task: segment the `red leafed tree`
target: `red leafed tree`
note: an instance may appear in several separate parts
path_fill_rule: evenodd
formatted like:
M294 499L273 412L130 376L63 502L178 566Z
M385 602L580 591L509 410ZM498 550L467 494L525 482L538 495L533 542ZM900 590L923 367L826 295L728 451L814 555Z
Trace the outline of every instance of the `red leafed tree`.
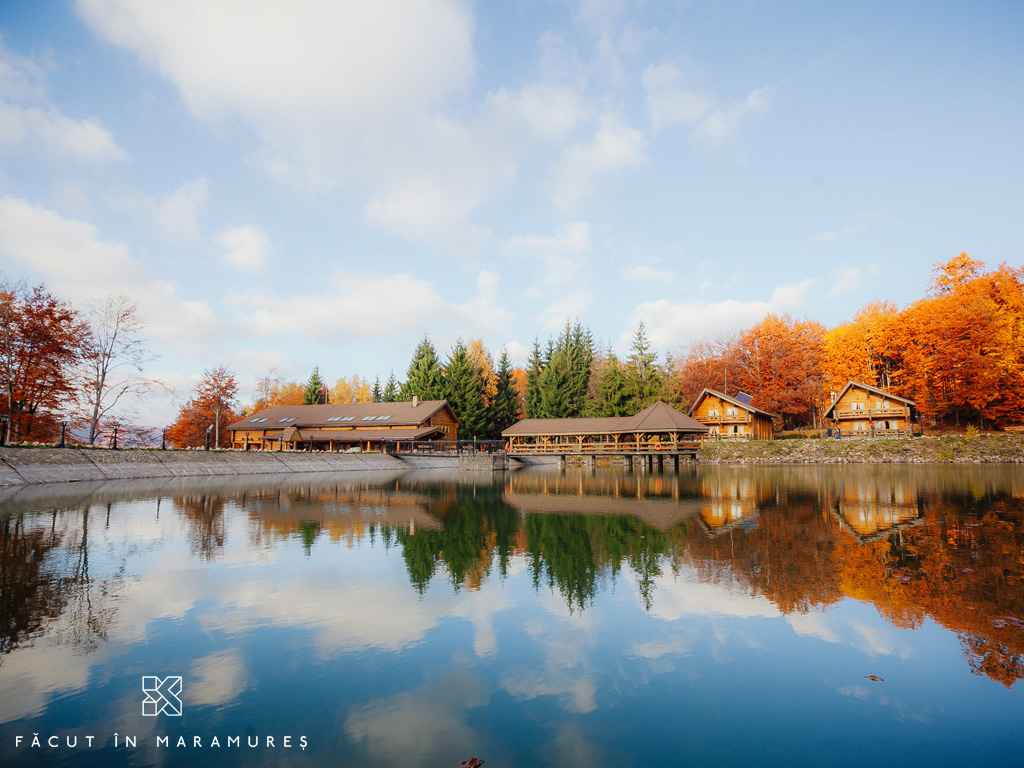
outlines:
M166 437L175 447L196 447L205 446L209 428L211 447L223 447L231 441L224 427L237 420L235 398L238 388L233 372L222 365L211 370L204 371L204 376L191 398L182 406L177 419L167 430Z
M12 284L5 279L0 279L0 382L3 398L2 411L9 418L8 435L10 439L50 439L56 430L57 417L69 408L74 398L74 372L81 355L82 347L89 335L88 327L70 305L48 293L43 285L31 287L22 282Z
M777 316L771 313L761 322L740 334L736 341L734 357L736 364L735 386L753 395L756 407L781 415L785 426L793 426L816 423L822 386L820 362L822 339L826 329L819 323L808 320L793 321L788 315ZM734 381L730 371L730 384Z

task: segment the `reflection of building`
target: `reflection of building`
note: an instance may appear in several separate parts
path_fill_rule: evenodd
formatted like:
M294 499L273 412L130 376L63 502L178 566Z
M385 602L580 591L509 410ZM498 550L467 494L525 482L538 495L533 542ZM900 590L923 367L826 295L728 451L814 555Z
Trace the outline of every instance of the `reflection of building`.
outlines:
M773 420L776 416L750 405L749 396L743 395L734 398L720 392L705 388L697 398L690 412L691 417L709 428L709 439L770 440L774 438Z
M702 479L701 492L705 498L700 508L700 517L712 535L739 525L746 527L755 521L759 510L758 489L754 479L748 475L731 474L727 476L716 474L706 476Z
M708 428L661 401L633 416L623 417L542 419L523 419L502 432L502 436L509 441L509 452L513 454L535 454L539 453L608 455L631 453L691 453L700 446Z
M890 485L880 483L843 485L838 492L835 506L843 523L861 539L866 540L885 535L899 527L920 522L923 518L919 509L916 488L898 481Z
M913 436L913 422L917 415L914 401L892 395L884 390L862 383L850 380L841 390L825 413L825 418L833 420L842 437Z
M310 449L335 451L353 449L380 450L386 442L415 441L452 441L457 439L458 422L450 406L445 400L421 401L414 397L410 402L274 406L252 414L226 428L233 433L232 448L273 450L295 450Z

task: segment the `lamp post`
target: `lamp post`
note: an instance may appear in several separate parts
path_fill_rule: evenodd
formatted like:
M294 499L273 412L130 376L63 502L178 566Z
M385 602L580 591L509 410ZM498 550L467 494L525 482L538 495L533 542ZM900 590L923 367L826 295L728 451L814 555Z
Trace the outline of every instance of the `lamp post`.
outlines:
M165 427L162 431L161 446L161 450L166 450L166 429Z
M65 439L66 429L68 422L67 418L63 418L61 422L62 429L61 433L61 437L59 447L64 448L65 446Z
M117 450L117 436L120 425L119 423L113 423L113 429L112 450Z
M209 425L206 430L206 441L205 450L208 451L210 450L210 442L211 432L213 428L213 425Z
M9 421L9 416L3 413L0 417L0 448L6 445L7 428Z

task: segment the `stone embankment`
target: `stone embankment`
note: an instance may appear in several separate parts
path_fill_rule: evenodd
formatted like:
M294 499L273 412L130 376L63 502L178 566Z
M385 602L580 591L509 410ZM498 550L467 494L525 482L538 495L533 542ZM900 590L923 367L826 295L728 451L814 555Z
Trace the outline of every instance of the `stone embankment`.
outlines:
M36 448L0 448L0 487L57 482L225 476L353 471L403 470L411 468L409 464L385 454L343 454L333 453L123 450Z
M901 439L792 439L757 442L708 442L698 454L698 462L710 464L828 464L851 463L863 464L886 463L917 464L951 463L964 464L1007 463L1024 463L1024 437L1017 435L955 435Z

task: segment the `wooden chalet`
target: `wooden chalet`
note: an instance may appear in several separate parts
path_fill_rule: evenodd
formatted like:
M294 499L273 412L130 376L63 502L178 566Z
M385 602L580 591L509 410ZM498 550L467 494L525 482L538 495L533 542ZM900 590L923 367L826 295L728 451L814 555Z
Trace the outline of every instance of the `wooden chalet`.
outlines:
M592 454L663 453L670 454L684 452L691 453L701 446L708 428L661 401L633 416L618 417L545 419L523 419L502 432L502 436L508 441L508 453L513 454Z
M841 390L825 413L825 418L833 422L833 429L839 431L842 437L875 437L912 436L917 415L914 401L893 395L879 388L850 380Z
M774 440L774 430L773 423L777 416L752 406L748 396L744 395L733 397L718 391L705 388L697 398L689 413L697 421L709 428L709 440Z
M252 414L226 427L232 434L232 447L237 449L278 450L374 451L393 448L402 449L401 442L424 441L456 441L458 422L452 409L445 400L421 401L415 397L410 401L387 403L369 403L273 406Z

